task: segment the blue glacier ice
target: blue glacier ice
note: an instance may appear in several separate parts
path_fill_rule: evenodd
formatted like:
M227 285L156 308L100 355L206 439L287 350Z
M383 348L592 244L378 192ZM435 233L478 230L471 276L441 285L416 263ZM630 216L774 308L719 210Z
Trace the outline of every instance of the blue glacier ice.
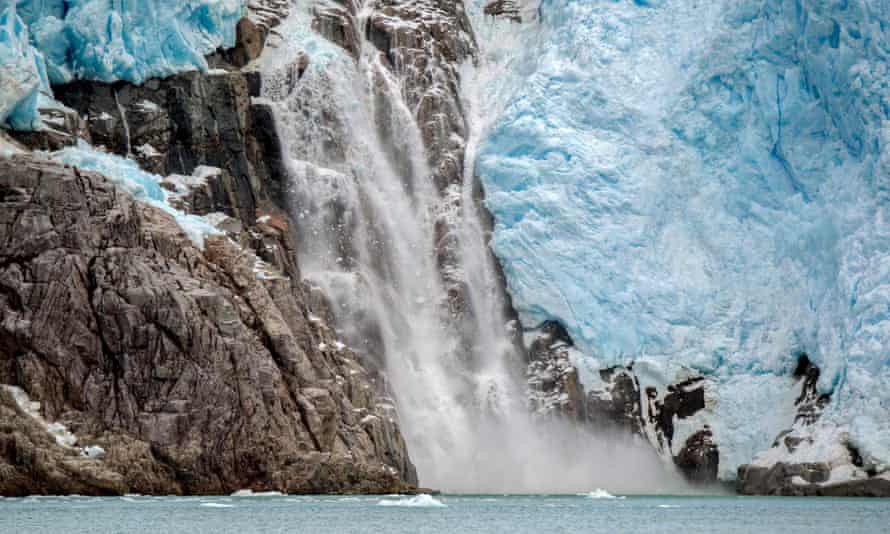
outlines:
M59 106L52 98L50 83L65 83L77 78L108 82L123 81L140 84L152 77L164 77L191 70L206 70L208 65L204 56L221 47L232 47L235 43L237 22L245 13L244 0L0 0L1 27L0 32L0 124L17 130L31 130L42 127L37 108Z
M635 1L543 0L538 23L526 26L523 51L511 63L506 105L481 148L476 167L497 223L492 245L504 266L511 295L527 325L554 318L564 322L581 350L600 366L634 359L656 372L680 365L707 374L719 387L715 435L721 447L721 477L732 478L735 467L766 447L789 422L772 416L799 353L806 352L823 370L818 387L833 397L821 423L843 430L874 466L890 467L890 105L890 2L873 0L683 0Z
M135 161L99 150L82 141L77 145L50 154L51 158L59 162L86 171L92 171L103 175L138 200L158 208L172 216L190 239L198 246L203 248L204 238L210 235L219 235L223 233L201 217L185 213L171 206L169 202L169 193L159 185L163 178L157 175L143 171Z
M45 54L50 78L53 83L63 83L78 78L112 82L122 80L139 84L152 77L164 77L188 70L203 70L208 67L204 56L220 47L232 47L235 42L237 21L244 15L244 0L17 0L19 14L30 27L36 47Z
M38 109L41 99L42 91L48 91L48 81L43 57L30 43L28 28L13 10L6 9L0 12L0 126L4 125L17 130L33 130L39 128L41 124Z

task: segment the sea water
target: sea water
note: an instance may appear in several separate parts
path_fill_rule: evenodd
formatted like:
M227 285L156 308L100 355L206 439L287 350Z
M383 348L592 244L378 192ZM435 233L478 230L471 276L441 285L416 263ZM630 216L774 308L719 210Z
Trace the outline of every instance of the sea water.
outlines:
M370 496L328 497L296 496L204 497L148 497L130 496L121 498L37 497L0 499L0 533L55 534L106 533L314 533L513 533L606 532L610 533L637 532L667 533L688 532L731 533L735 532L830 533L886 532L890 523L890 500L807 498L629 496L625 498L601 498L608 493L594 488L589 494L570 496Z

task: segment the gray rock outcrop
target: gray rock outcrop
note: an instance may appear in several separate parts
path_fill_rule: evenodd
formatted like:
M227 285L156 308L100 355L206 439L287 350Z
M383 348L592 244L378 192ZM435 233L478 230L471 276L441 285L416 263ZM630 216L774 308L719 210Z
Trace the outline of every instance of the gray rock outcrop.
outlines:
M208 237L203 251L192 244L169 214L133 200L105 178L23 154L0 162L0 383L18 386L40 404L43 418L69 427L81 445L96 445L107 451L101 459L88 458L40 433L31 417L4 395L0 396L0 494L59 493L225 493L244 488L298 492L389 492L410 489L416 478L391 405L379 396L381 388L325 323L324 301L286 275L257 277L255 255L224 237Z

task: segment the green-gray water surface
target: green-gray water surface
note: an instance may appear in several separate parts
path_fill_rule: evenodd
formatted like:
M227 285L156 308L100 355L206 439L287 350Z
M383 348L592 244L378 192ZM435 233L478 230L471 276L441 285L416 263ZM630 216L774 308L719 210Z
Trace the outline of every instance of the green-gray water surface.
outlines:
M512 534L661 532L674 534L692 532L726 533L747 532L779 532L784 534L853 533L890 532L890 500L729 497L679 497L661 496L593 499L587 496L448 496L416 498L363 496L353 497L125 497L121 498L37 497L0 499L0 533L55 534L133 533L138 534L185 533L189 534L220 533L374 533L508 533Z

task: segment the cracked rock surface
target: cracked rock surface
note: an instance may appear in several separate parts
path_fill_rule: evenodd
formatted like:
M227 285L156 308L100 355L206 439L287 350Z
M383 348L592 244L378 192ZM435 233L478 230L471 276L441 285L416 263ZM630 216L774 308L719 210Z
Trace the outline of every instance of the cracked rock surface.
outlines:
M88 458L40 433L33 420L5 391L0 395L0 494L226 493L243 488L289 492L393 492L409 490L417 481L391 405L378 395L381 388L327 325L324 300L287 276L257 277L254 271L255 256L223 236L208 238L204 250L197 249L167 213L137 202L105 178L28 155L17 155L0 164L0 383L18 386L40 405L43 418L66 425L82 444L100 446L107 452L100 458Z

